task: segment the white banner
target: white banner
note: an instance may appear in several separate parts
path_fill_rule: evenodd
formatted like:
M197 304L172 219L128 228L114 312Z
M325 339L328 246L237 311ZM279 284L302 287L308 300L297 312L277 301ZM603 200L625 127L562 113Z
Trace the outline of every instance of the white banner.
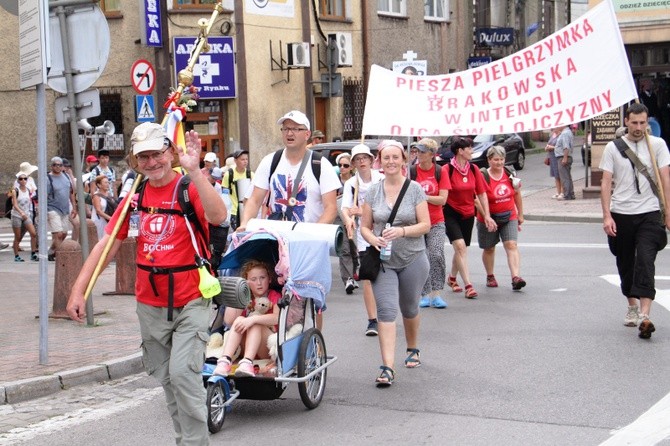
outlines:
M614 12L610 1L606 0L567 26L541 41L507 57L477 68L447 75L421 76L402 75L373 64L370 77L362 131L365 136L426 136L509 133L542 130L583 121L622 105L637 97L636 90Z

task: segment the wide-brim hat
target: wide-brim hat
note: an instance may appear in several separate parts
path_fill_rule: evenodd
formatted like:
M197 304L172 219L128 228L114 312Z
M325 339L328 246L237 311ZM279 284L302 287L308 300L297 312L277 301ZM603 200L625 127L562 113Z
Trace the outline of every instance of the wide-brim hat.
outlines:
M32 165L28 162L22 162L20 165L20 172L18 172L27 176L32 174L33 173L38 170L38 166L34 165Z

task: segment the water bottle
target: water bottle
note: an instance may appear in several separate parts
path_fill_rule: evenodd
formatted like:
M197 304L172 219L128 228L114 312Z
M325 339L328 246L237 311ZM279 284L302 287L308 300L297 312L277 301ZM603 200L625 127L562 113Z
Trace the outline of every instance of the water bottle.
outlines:
M386 261L390 260L391 256L392 248L392 242L390 239L387 243L386 247L382 247L380 253L380 258L382 261ZM392 226L388 222L384 228L388 229Z
M227 189L222 189L222 199L224 202L227 212L227 216L225 222L222 224L229 224L232 210L232 201L230 197L230 191Z

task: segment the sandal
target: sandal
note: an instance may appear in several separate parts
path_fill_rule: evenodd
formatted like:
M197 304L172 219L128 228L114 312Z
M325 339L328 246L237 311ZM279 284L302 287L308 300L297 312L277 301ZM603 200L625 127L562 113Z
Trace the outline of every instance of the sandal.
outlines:
M380 375L376 378L375 382L377 387L382 388L391 386L394 380L394 372L392 368L382 365L380 367L381 371Z
M451 288L453 292L462 292L463 290L458 284L457 279L456 277L448 276L447 283L447 285Z
M421 366L420 355L420 350L415 348L409 348L405 351L409 354L405 360L405 367L410 368L416 368Z
M471 284L467 284L465 288L465 297L469 299L473 299L477 297L479 295L478 294Z

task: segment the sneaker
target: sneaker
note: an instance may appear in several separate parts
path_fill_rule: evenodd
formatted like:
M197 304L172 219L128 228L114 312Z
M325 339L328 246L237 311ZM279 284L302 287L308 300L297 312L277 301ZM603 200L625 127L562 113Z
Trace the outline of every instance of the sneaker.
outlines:
M223 376L225 377L229 375L232 367L231 363L228 359L222 358L221 358L217 361L217 365L213 372L213 375Z
M376 319L372 319L368 321L367 330L366 328L365 335L368 336L377 336L378 334L378 323Z
M3 250L9 247L9 244L5 243L0 243L0 250Z
M643 339L647 339L651 338L652 334L655 330L654 324L649 320L648 316L644 314L640 314L639 317L640 321L639 328L639 332L638 336Z
M15 262L24 262L24 260L18 255L16 255L14 259Z
M254 365L251 360L245 358L240 361L238 366L235 372L235 377L255 377Z
M551 197L554 199L563 199L563 194L555 194Z
M434 308L441 309L445 308L448 306L447 302L443 300L440 296L437 296L431 300L430 306Z
M636 304L631 306L628 306L628 310L624 321L624 325L630 327L634 327L638 325L639 319L639 308Z
M430 297L426 296L424 296L420 299L419 306L421 308L431 307L431 301Z
M32 253L34 254L31 254L31 261L39 261L38 255L36 253Z
M345 285L345 290L347 294L352 294L354 290L354 289L358 287L355 281L351 278L348 278Z
M489 275L487 275L486 282L486 286L489 287L498 287L498 284L493 274Z
M521 277L517 276L516 276L512 278L512 289L516 291L518 291L522 289L522 288L526 286L526 282Z
M49 253L48 256L48 261L55 261L55 253Z

